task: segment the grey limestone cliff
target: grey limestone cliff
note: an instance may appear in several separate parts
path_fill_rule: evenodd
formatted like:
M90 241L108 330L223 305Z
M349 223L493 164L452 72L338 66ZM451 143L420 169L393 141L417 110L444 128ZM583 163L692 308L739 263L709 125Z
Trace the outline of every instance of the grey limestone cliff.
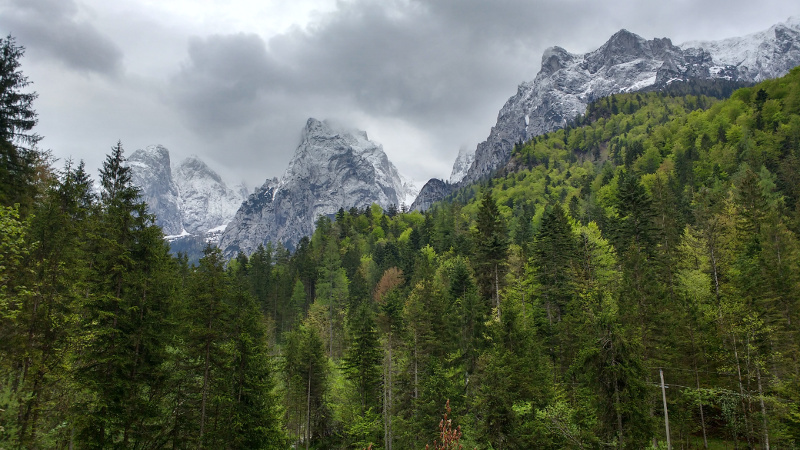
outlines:
M229 258L240 251L250 255L261 244L280 242L292 249L302 237L313 233L316 219L321 215L332 216L341 208L363 207L376 203L384 208L402 203L408 188L380 145L369 140L365 132L342 129L312 118L307 120L300 143L282 178L268 180L243 203L221 237L220 246Z
M216 229L222 229L233 218L241 203L246 197L246 193L242 189L230 188L214 170L210 169L198 156L191 156L183 161L172 171L179 192L184 225L186 231L193 234L214 233Z
M443 199L448 195L453 192L453 188L456 184L451 184L439 179L434 178L429 180L423 187L412 205L412 208L423 211L427 210L435 202Z
M131 167L132 183L141 189L142 197L147 204L149 212L156 216L156 224L163 228L164 234L171 235L179 234L183 229L183 219L180 208L180 201L177 187L172 177L169 151L162 146L156 145L134 151L127 160L127 165Z
M157 225L161 226L166 236L174 236L192 234L203 237L218 238L222 228L230 221L247 195L245 187L229 188L219 175L196 156L189 157L173 168L168 150L159 144L133 152L126 162L131 167L133 184L139 187L151 213L155 215Z

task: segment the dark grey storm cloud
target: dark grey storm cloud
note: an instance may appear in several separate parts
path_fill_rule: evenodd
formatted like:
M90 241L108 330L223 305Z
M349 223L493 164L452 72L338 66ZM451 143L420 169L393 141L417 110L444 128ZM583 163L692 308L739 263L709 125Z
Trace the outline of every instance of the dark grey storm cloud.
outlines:
M305 99L315 102L318 110L334 104L340 109L354 108L370 115L398 118L420 126L431 127L431 122L457 121L465 112L491 103L499 107L502 99L509 97L518 83L534 79L543 49L556 44L578 53L599 47L606 38L623 26L652 38L636 28L651 29L660 21L666 22L665 31L680 28L681 15L687 14L686 4L681 8L631 0L613 2L486 0L424 0L390 1L358 0L339 3L337 10L304 29L297 28L266 41L254 34L220 35L194 38L189 46L188 59L174 80L175 100L185 111L195 129L208 133L231 131L231 127L245 127L282 108L302 107ZM725 22L718 0L688 8L694 14L708 10L709 23ZM287 92L294 93L295 105L283 103ZM737 6L727 2L729 10Z
M576 8L586 9L587 5L558 1L541 2L458 0L427 2L380 2L362 0L340 4L340 9L307 29L296 29L265 42L255 35L215 36L193 40L189 49L189 60L176 80L181 102L193 112L200 128L208 130L208 121L228 125L228 120L216 120L197 108L199 99L208 99L210 86L217 84L236 110L248 109L241 101L258 104L269 91L291 91L309 95L345 97L356 106L371 114L397 116L412 121L425 122L481 104L509 86L533 78L541 53L539 49L550 35L555 45L557 32L563 31L563 20L553 20L554 16L575 17L573 25L580 28L594 17L577 14Z
M448 29L444 16L424 7L400 3L387 7L383 3L364 1L340 5L341 9L308 29L296 29L265 42L255 35L215 36L193 40L189 48L189 59L175 80L177 100L192 116L198 129L209 130L243 120L248 112L262 107L268 112L276 94L293 91L300 98L313 96L317 102L343 102L368 114L397 117L416 123L429 123L474 106L497 94L498 84L503 89L520 81L515 74L522 67L533 67L531 61L519 60L511 63L516 70L509 71L508 53L515 51L503 36L476 40L468 24ZM216 94L208 91L217 85ZM214 103L214 108L203 107Z
M190 62L175 80L175 92L180 102L193 116L200 128L211 131L233 127L250 117L254 117L259 98L270 85L270 73L274 64L270 62L264 41L255 34L235 34L237 35L214 36L202 39L196 38L191 40L188 51Z
M533 80L539 68L544 49L556 44L578 54L595 49L622 27L647 37L671 37L678 43L688 39L702 39L696 24L701 16L706 30L725 27L738 8L754 10L745 0L730 0L723 9L721 0L690 2L683 0L661 4L636 0L597 2L570 0L387 0L356 0L338 3L335 12L321 16L305 28L297 27L266 40L256 34L205 35L192 39L180 70L172 79L172 98L193 131L223 143L225 136L236 136L246 158L260 157L266 165L282 167L294 148L299 130L307 117L351 119L358 116L402 122L420 132L427 149L412 149L419 154L438 155L439 161L464 145L472 148L487 134L500 107L520 82ZM733 31L723 36L743 34Z
M122 61L122 51L107 36L103 36L91 23L78 18L79 9L74 0L9 0L0 12L0 27L24 42L29 52L42 52L74 69L84 71L111 74L119 71Z

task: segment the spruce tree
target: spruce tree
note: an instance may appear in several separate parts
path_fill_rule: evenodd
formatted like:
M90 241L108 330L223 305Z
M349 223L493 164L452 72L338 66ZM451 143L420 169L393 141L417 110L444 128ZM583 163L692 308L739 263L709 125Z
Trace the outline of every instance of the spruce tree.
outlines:
M76 355L75 378L86 394L75 410L80 439L93 445L106 446L119 442L123 445L140 444L149 440L159 427L158 406L164 395L164 376L159 372L165 353L168 312L169 279L164 277L168 256L161 229L155 226L139 196L139 191L131 182L129 168L125 166L122 145L117 143L101 169L101 195L100 210L91 220L86 250L92 255L87 277L87 288L80 305L82 319L80 336L85 342L83 351Z
M616 316L616 306L612 300L608 300L604 306L608 308L597 323L597 333L595 339L583 349L574 362L573 369L575 377L592 391L598 420L598 433L602 442L611 443L619 448L641 448L647 445L653 433L653 423L649 410L650 394L648 388L645 368L641 358L642 350L635 340L626 337L623 327Z
M381 376L380 372L381 354L374 317L367 304L363 304L351 313L350 325L352 340L344 360L343 365L348 377L355 385L360 403L362 414L370 409L377 411L380 401L380 390Z
M658 262L656 258L656 246L659 240L659 231L654 222L655 214L650 197L635 174L627 172L621 172L619 180L617 205L619 216L616 232L616 245L619 252L623 275L619 301L621 314L626 316L625 320L637 327L646 357L664 356L656 352L657 342L663 337L654 332L658 322L647 319L656 316L665 309L666 293L665 286L658 282Z
M226 400L220 391L224 389L221 385L224 381L224 375L229 368L230 347L225 345L227 336L226 328L230 318L230 307L231 285L224 268L224 259L220 250L215 247L207 246L197 268L191 276L188 293L187 321L189 326L187 340L187 354L196 363L194 375L198 381L198 393L194 400L197 417L197 441L199 446L218 445L223 440L217 425L220 412L218 408L219 402Z
M387 449L391 449L393 441L393 429L392 419L394 412L394 401L395 389L394 382L396 369L394 355L398 337L402 330L403 299L400 287L404 283L403 272L396 268L390 268L383 275L374 290L374 298L378 308L377 325L384 336L382 340L384 347L383 370L383 400L384 444Z
M534 240L532 263L535 269L539 288L539 294L545 306L548 320L551 326L560 321L574 289L573 282L573 266L576 249L576 244L572 232L571 226L560 204L556 204L548 207L543 217L541 227Z
M323 400L327 390L327 361L324 353L322 341L314 326L302 323L288 334L285 339L284 375L287 388L287 425L291 434L295 435L296 441L295 448L305 447L309 448L313 440L319 437L326 425L326 411Z
M272 248L270 243L266 248L260 243L257 249L250 257L249 262L250 265L249 270L250 291L256 302L264 312L270 314L275 320L277 315L276 305L270 304L269 298L270 286L272 282Z
M474 410L480 442L487 442L494 448L537 448L534 437L522 432L526 423L532 420L531 412L546 405L550 395L552 378L550 374L549 365L543 355L542 347L533 330L527 326L520 312L520 306L504 299L503 314L499 321L491 321L487 331L491 344L481 356L475 378L476 388L469 410ZM524 411L514 406L525 405Z
M20 359L23 375L18 381L21 390L30 393L20 416L20 443L26 446L36 446L44 435L55 432L56 423L67 420L68 401L64 400L62 389L70 379L66 361L72 350L72 342L77 331L77 314L81 287L87 276L87 255L83 244L87 238L85 221L93 208L90 190L91 182L83 170L83 162L76 169L69 160L57 181L50 186L34 209L31 217L28 239L37 243L31 250L25 264L31 270L19 274L19 281L35 287L23 300L18 318L19 332L27 336L18 348L26 355Z
M39 96L34 92L27 93L21 92L31 84L19 69L25 49L16 44L16 39L9 34L5 39L0 38L0 140L30 148L34 147L41 137L29 131L37 124L37 115L32 106L32 102Z
M277 401L273 393L274 383L268 345L266 328L263 317L251 296L241 289L234 292L230 300L230 323L226 324L230 328L231 366L226 371L230 389L224 394L230 398L231 414L221 417L221 434L228 448L249 449L263 449L276 448L285 444L285 437L282 430Z
M22 205L22 213L25 214L32 203L36 190L34 183L34 177L40 164L40 155L35 146L42 138L31 131L37 122L37 115L32 105L37 96L36 92L23 92L31 83L19 68L25 49L17 44L15 38L9 35L5 38L0 38L0 205L9 206L16 204Z
M287 322L294 326L302 319L302 313L307 305L306 290L301 280L298 278L294 284L291 297L286 308Z
M27 444L24 439L24 432L20 430L25 420L22 416L25 408L22 404L27 394L25 389L14 388L20 385L20 378L25 378L20 367L26 357L25 338L25 328L19 317L24 306L26 293L30 288L24 281L25 261L29 251L25 241L26 227L20 217L18 208L0 206L0 272L0 378L0 427L4 428L0 436L0 445L22 447Z
M474 263L480 291L484 298L489 299L496 309L497 314L500 315L500 281L504 278L505 270L505 260L508 249L508 241L506 235L506 226L503 218L492 195L491 189L485 189L481 201L476 220L477 233L474 237L476 258Z
M335 344L340 343L343 329L344 310L349 296L349 281L346 276L345 270L341 267L341 263L338 246L334 240L330 240L324 247L324 253L315 290L318 302L328 310L328 315L326 319L327 325L328 357L337 358L341 356L341 346Z

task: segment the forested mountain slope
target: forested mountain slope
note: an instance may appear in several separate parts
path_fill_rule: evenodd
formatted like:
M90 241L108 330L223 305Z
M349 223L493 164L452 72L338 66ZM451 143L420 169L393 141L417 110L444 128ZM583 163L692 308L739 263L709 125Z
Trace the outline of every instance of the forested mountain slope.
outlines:
M333 224L323 218L314 237L300 245L280 286L296 280L289 306L304 298L309 309L302 326L317 330L322 350L347 368L348 358L372 358L371 369L380 361L383 375L345 372L344 379L371 381L373 408L386 405L382 419L384 437L402 449L421 439L432 439L430 426L447 397L469 444L511 448L596 446L610 443L635 449L648 445L653 437L665 441L659 368L667 379L672 443L702 445L703 439L758 445L792 442L797 436L797 316L798 264L796 179L800 150L800 69L785 78L737 91L729 101L651 93L617 95L597 102L574 125L518 146L504 176L472 188L425 214L386 215L378 210L341 211ZM278 328L286 328L293 312L280 313L280 301L266 300L276 308ZM362 337L365 316L374 320Z
M560 47L548 48L542 56L541 69L533 81L520 83L516 94L509 98L498 114L497 121L486 140L478 144L472 164L461 182L450 188L448 192L485 179L507 162L515 144L563 127L576 116L584 113L588 104L595 100L614 94L648 90L665 90L677 82L699 83L718 82L722 85L739 87L783 75L800 63L800 20L792 18L761 32L714 42L692 42L677 46L667 38L647 40L624 29L616 33L600 47L583 55L571 53ZM437 194L445 192L436 182L421 191L420 199L412 205L414 209L427 209L431 198L442 199Z

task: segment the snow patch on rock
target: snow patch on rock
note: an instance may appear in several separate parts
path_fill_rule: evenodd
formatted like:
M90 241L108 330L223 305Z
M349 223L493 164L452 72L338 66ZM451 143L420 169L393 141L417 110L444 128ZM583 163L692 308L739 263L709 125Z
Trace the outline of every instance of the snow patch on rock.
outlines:
M203 236L209 233L219 235L227 224L232 219L242 202L247 196L247 187L243 184L230 189L219 175L209 167L197 156L189 157L173 168L170 161L169 151L161 145L154 145L136 151L127 159L127 165L131 168L133 184L139 187L151 213L155 215L157 225L161 226L168 241L191 235Z
M413 185L400 176L395 166L390 162L381 145L369 140L366 132L348 129L311 118L304 127L299 145L281 179L268 180L243 203L221 237L220 246L228 257L240 251L250 255L261 244L280 242L290 248L294 247L302 237L312 235L317 217L324 216L333 217L339 209L362 208L376 203L385 209L392 205L399 207L417 194Z
M449 180L449 183L454 184L460 182L466 175L475 158L475 152L464 147L462 147L459 151L458 155L454 164L452 170Z
M543 53L541 69L533 81L520 83L516 94L507 101L498 114L497 121L486 140L477 146L474 160L466 173L457 184L448 186L438 183L425 184L443 197L460 186L473 183L492 174L509 160L514 144L562 127L579 115L584 113L588 104L597 99L618 93L661 88L675 81L706 79L720 79L744 82L755 82L784 75L795 66L800 65L800 18L792 18L759 33L712 42L689 42L676 47L668 38L647 40L626 30L619 31L597 50L581 55L571 53L560 47L550 47ZM419 196L425 198L424 204L430 204L437 196L423 188ZM416 200L413 209L421 209Z

